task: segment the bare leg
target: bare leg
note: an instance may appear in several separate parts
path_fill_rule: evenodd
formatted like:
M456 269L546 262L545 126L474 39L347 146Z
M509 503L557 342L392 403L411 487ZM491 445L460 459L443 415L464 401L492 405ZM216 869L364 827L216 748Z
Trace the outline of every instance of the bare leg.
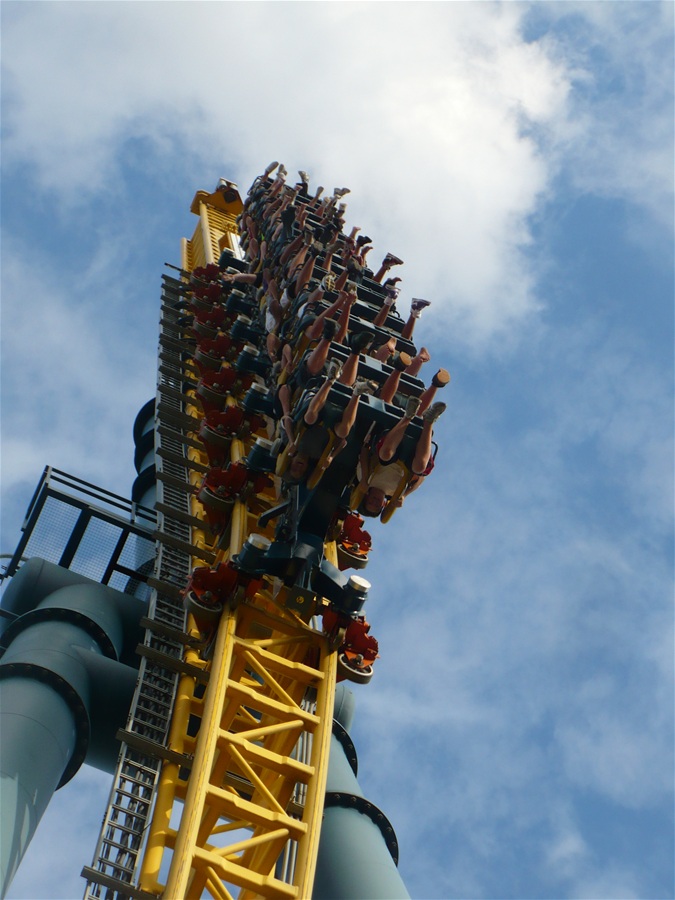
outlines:
M379 457L382 462L388 462L393 458L404 436L408 426L413 419L404 415L391 430L387 432L381 447L379 449Z
M337 436L344 439L349 435L355 422L358 408L359 398L359 394L353 394L344 410L343 415L339 423L335 424L334 431Z
M294 281L294 288L296 296L305 288L311 279L316 259L315 255L311 255L304 263L299 273Z
M283 345L281 361L282 363L282 370L286 370L288 372L292 371L293 355L293 350L290 344L287 343Z
M393 336L389 341L370 354L373 358L385 363L386 363L389 358L396 350L396 340Z
M349 322L351 310L356 298L356 292L349 292L339 295L338 300L342 297L343 302L342 311L338 320L338 330L335 336L334 340L340 344L344 344L348 333Z
M394 368L377 394L384 402L391 403L398 389L401 375L407 368L410 365L411 359L409 355L405 353L400 353L394 360Z
M320 313L312 324L306 329L305 333L310 340L316 340L321 337L323 327L325 320L333 317L340 309L344 298L338 294L338 297L332 305ZM333 339L337 340L337 337Z
M348 280L349 274L347 268L345 267L336 280L335 285L335 290L340 291L344 289Z
M285 384L279 387L278 397L282 410L281 425L286 435L288 441L289 449L293 450L295 446L295 440L294 425L290 407L291 399L291 393L289 385Z
M318 421L320 414L324 407L328 396L334 382L334 379L326 378L318 390L313 397L304 415L304 422L309 426L313 425Z
M307 358L306 363L308 371L312 375L316 375L321 372L327 360L331 344L330 340L322 337L318 344L316 345Z
M414 298L411 303L410 315L402 332L402 336L406 339L410 340L412 336L416 319L420 316L423 309L430 305L430 302L422 299Z
M401 371L397 370L393 370L387 378L385 382L377 393L377 395L384 403L391 403L398 389L401 375Z
M339 246L339 243L336 241L328 246L326 252L322 267L329 273L331 272L332 266L333 255L335 251Z
M359 353L351 353L344 364L339 378L338 379L339 383L349 386L353 385L356 379L358 371Z
M418 411L418 415L422 415L430 405L438 389L443 387L449 383L450 379L449 373L444 369L440 369L433 378L431 384L423 393L420 398L420 406Z
M266 347L269 358L273 361L277 360L278 353L281 343L277 335L272 332L269 332L266 339Z
M432 422L425 420L423 423L422 432L416 446L415 453L412 464L412 472L417 475L421 475L425 471L432 453L432 439L433 427Z
M386 322L387 318L390 313L392 309L393 303L393 299L388 303L386 298L376 317L373 323L374 326L379 327L384 326Z
M414 357L410 366L406 370L406 374L416 378L421 369L422 365L430 360L430 355L428 351L425 347L422 347L418 354Z
M413 333L415 324L418 317L411 313L402 331L401 335L404 339L409 340L412 338Z
M304 241L304 235L301 233L285 248L280 257L279 260L282 265L286 265L291 258L302 248Z
M303 240L303 243L296 254L288 264L288 272L291 273L295 271L299 271L305 263L306 258L309 247Z

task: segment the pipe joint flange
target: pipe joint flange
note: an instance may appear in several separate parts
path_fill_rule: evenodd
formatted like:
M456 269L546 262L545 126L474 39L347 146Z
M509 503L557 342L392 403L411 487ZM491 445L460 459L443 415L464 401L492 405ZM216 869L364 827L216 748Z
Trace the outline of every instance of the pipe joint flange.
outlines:
M397 839L392 825L381 810L365 798L347 792L326 792L324 808L338 807L353 809L367 816L380 830L394 863L398 866L399 852Z
M27 628L36 624L47 621L55 621L66 622L76 626L92 638L100 648L102 655L117 661L119 657L116 649L111 639L101 625L78 610L55 606L53 607L40 607L25 613L10 623L3 633L3 642L7 647L14 640L16 636Z
M355 747L348 732L335 718L332 725L332 733L339 742L344 752L346 758L352 770L355 777L358 775L358 759Z
M11 662L0 665L0 679L15 677L29 678L46 684L55 690L63 699L71 710L74 719L76 734L76 740L74 749L70 759L57 786L57 790L66 784L76 773L84 762L90 742L91 724L85 704L79 694L65 678L50 670L32 663Z

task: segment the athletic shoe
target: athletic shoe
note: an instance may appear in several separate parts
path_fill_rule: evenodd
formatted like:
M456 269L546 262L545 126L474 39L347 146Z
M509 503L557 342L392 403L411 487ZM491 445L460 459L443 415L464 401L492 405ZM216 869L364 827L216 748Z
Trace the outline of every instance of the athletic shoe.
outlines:
M442 402L436 402L429 407L423 414L422 417L425 422L434 423L446 409L447 405Z
M302 183L307 184L308 184L309 180L309 177L307 173L301 170L300 169L298 173L299 175Z
M441 368L434 376L432 380L432 385L437 388L441 388L447 385L450 381L450 375L447 370Z
M332 359L327 362L326 372L328 380L334 381L338 378L341 373L342 369L342 365L340 361L336 359Z
M412 362L410 355L404 352L395 353L390 363L395 370L403 372Z
M322 337L328 340L333 340L337 331L337 324L334 320L330 319L325 319L323 324Z
M373 334L367 331L361 331L363 332L353 333L347 337L347 344L352 353L359 353L363 352L370 347L373 341Z
M373 394L378 387L378 384L374 381L370 381L366 379L360 378L355 381L353 389L353 394L356 396L361 396L367 394Z
M390 253L387 253L383 261L383 265L393 266L398 265L403 265L403 260Z
M429 301L417 298L413 298L411 304L411 312L421 312L425 308L431 305L431 302Z
M377 349L382 346L388 343L392 339L393 335L383 330L379 330L374 334L373 339L372 348Z
M405 408L404 417L411 419L416 415L420 405L420 398L411 396L407 400Z

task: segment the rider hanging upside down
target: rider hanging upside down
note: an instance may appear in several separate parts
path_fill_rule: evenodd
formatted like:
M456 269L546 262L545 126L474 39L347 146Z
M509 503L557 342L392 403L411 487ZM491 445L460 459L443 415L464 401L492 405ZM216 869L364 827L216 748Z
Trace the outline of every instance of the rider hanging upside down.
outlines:
M419 410L420 399L411 397L408 402L403 416L392 429L365 442L361 452L359 480L359 487L364 495L358 510L363 516L376 517L384 513L393 497L398 497L393 501L396 506L401 506L404 497L416 490L435 465L432 440L433 424L446 409L446 404L438 402L430 406L422 415L422 431L416 445L412 462L408 468L400 458L398 452L408 426Z
M321 421L321 417L331 389L340 373L340 366L334 360L329 363L327 375L317 390L308 389L298 403L294 416L284 416L284 427L288 440L288 454L290 461L285 474L286 480L296 483L304 480L311 475L317 463L323 460L324 470L344 446L356 419L360 395L373 391L373 385L365 380L357 380L354 385L352 394L344 409L340 418L332 424L332 431L337 439L328 457L324 460L324 453L331 439L330 424L326 421ZM306 426L296 443L296 428L298 424Z

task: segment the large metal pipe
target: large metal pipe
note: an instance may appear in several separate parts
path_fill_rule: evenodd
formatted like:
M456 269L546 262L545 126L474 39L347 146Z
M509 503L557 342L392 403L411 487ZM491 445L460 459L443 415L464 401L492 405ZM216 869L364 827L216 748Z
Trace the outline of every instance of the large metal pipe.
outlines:
M357 763L355 750L346 729L351 723L353 715L353 696L343 685L339 685L335 705L335 719L330 751L326 797L312 900L407 900L409 896L396 865L398 852L395 834L392 827L382 812L364 797L357 780Z
M55 790L69 780L85 760L112 772L118 748L114 736L117 727L122 727L132 697L137 672L122 660L129 660L138 635L138 619L146 607L139 600L40 560L29 560L15 577L5 593L5 607L16 615L2 635L7 648L0 663L0 889L3 897Z
M140 409L136 417L133 428L133 436L135 448L134 463L137 472L137 476L132 487L132 501L153 510L156 500L156 471L155 440L154 436L155 428L155 402L154 397Z
M45 683L19 677L0 680L0 729L2 736L0 747L0 896L4 897L39 823L76 747L77 733L71 708L58 691Z

